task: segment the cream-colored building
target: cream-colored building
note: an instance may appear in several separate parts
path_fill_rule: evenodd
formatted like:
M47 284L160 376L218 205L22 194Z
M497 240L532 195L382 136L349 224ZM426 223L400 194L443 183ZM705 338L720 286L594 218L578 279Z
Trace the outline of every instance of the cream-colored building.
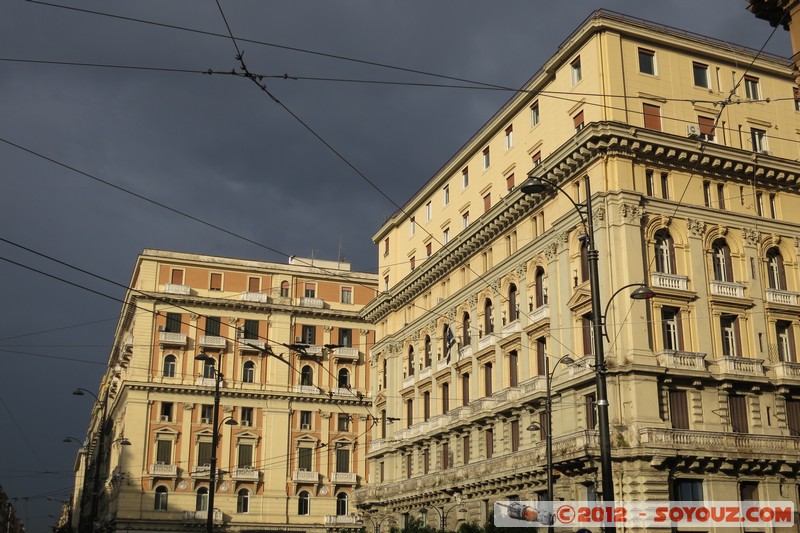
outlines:
M282 264L147 249L138 257L115 336L114 347L98 395L88 437L93 446L79 513L86 529L94 520L94 531L196 531L207 519L216 361L221 360L218 466L213 519L229 531L259 530L308 531L353 524L352 492L364 484L367 474L366 446L370 443L370 427L377 422L372 415L367 353L374 340L374 329L359 317L360 309L376 295L375 275L351 271L347 263L295 258ZM212 357L211 362L194 359L200 352Z
M797 361L800 309L800 196L797 191L800 174L800 112L793 98L792 62L683 31L603 11L595 12L559 46L554 56L373 236L380 249L378 275L383 292L364 309L363 317L376 324L377 342L370 354L374 407L383 423L377 426L369 449L370 483L355 496L374 519L416 517L422 508L453 531L461 520L483 521L497 499L537 499L546 488L545 434L535 426L544 424L546 357L553 369L553 430L555 498L574 500L593 499L601 488L585 239L579 215L565 193L524 194L519 185L531 175L555 182L578 203L585 202L584 176L590 176L602 307L606 309L609 408L615 499L797 500L800 440L800 365ZM629 288L610 301L616 289L643 281L657 293L651 301L630 301ZM447 355L447 327L458 342Z

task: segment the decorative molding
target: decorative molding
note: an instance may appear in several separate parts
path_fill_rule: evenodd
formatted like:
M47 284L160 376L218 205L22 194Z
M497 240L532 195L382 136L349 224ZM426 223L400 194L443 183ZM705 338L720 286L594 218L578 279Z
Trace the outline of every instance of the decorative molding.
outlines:
M747 244L754 246L758 244L759 238L759 234L757 230L753 228L742 228L742 235Z
M557 258L558 252L558 246L556 242L552 242L545 247L544 252L545 257L549 261L553 261Z
M190 313L189 316L191 322L197 322L200 316L199 314L194 313Z
M706 223L696 219L688 218L686 219L687 229L692 237L701 238L705 235L706 229Z
M326 333L330 333L332 331L333 327L329 325L324 325L324 330Z
M641 225L643 216L643 211L641 207L637 205L622 203L619 207L619 213L624 223Z
M593 222L597 225L603 225L606 219L606 211L604 206L601 205L593 208Z

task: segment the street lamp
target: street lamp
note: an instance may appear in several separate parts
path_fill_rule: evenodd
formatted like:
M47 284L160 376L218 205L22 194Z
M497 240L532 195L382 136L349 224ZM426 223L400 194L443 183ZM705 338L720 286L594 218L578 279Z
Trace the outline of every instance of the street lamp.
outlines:
M551 371L549 365L550 356L545 356L546 392L545 406L546 420L545 419L546 428L542 428L538 423L534 422L527 428L530 431L544 429L546 433L547 491L547 501L552 502L554 497L553 488L553 448L552 413L552 379L559 364L563 362L566 366L575 363L573 358L568 355L565 355L557 360Z
M584 176L586 202L579 205L563 188L553 181L545 178L530 177L520 186L523 194L537 194L552 189L556 189L564 194L573 205L588 233L584 236L586 240L591 304L593 341L595 364L596 398L602 482L602 498L607 503L613 502L614 496L607 386L606 374L607 370L602 336L604 331L603 325L604 317L601 313L598 268L599 254L594 243L594 234L592 200L589 175ZM634 291L639 299L653 296L652 291ZM604 529L607 531L615 531L615 526L611 524Z
M103 451L105 443L105 430L109 389L106 388L104 400L100 400L99 397L87 389L78 387L71 394L81 396L88 394L94 398L102 407L98 438L94 460L92 487L90 507L90 515L88 525L83 518L83 511L79 523L79 529L83 531L89 531L93 528L91 526L97 518L97 514L99 501L101 455ZM86 465L88 466L89 462L88 453L87 449ZM84 487L86 484L86 477L84 477ZM84 494L88 491L84 490Z
M212 436L210 464L208 504L206 527L208 533L212 533L213 529L215 485L217 473L217 449L219 441L219 433L221 426L219 419L220 393L220 387L223 376L221 372L221 356L216 359L203 352L195 356L195 360L206 362L211 362L215 381L212 427ZM223 422L227 425L236 425L238 422L229 417Z
M443 506L440 508L434 505L431 507L436 511L439 516L440 520L440 531L443 533L446 531L447 516L448 518L449 513L455 509L458 509L458 512L465 512L466 510L463 502L459 502L454 505L449 509L445 510ZM419 512L425 517L426 525L427 523L427 513L429 512L427 508L423 507Z

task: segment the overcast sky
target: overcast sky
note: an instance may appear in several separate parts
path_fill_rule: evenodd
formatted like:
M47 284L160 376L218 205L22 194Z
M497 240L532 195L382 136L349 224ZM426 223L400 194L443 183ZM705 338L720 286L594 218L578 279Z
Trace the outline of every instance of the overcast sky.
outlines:
M283 262L288 254L336 259L339 248L355 269L375 271L378 253L369 238L396 207L321 143L293 117L249 80L224 74L238 67L231 39L17 0L5 0L0 11L0 238L126 285L137 255L145 247ZM257 74L439 84L460 82L282 48L290 47L510 87L523 84L593 9L604 8L759 49L773 29L747 12L745 0L576 1L556 2L533 1L411 0L402 1L222 0L222 6L235 36L266 43L240 42L248 70ZM74 387L98 390L121 304L30 270L34 268L120 299L124 290L0 241L0 257L25 266L0 261L0 363L0 479L32 533L48 530L60 505L46 498L67 499L73 483L71 473L78 445L61 443L64 435L84 439L92 398L71 396ZM398 205L404 203L512 94L503 91L263 78L269 91ZM214 0L80 2L80 8L208 32L225 33L225 25ZM80 171L214 224L263 245L259 246L195 222L85 176ZM213 75L27 63L10 60L56 61L221 72ZM786 56L791 55L787 33L779 29L766 50Z

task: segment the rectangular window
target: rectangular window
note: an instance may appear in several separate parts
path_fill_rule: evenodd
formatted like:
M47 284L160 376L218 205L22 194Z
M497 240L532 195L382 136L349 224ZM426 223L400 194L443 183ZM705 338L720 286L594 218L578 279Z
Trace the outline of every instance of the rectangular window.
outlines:
M304 290L304 296L308 298L316 298L316 285L313 283L305 283ZM388 252L388 238L385 245Z
M450 460L449 443L443 442L441 448L442 469L444 470L449 469L451 465Z
M212 444L209 440L209 442L198 442L198 453L197 466L210 466L211 455L212 453Z
M220 326L221 322L220 317L206 317L205 336L220 336Z
M532 156L532 163L534 167L536 167L540 165L542 161L541 151L536 151Z
M253 425L253 407L241 407L241 413L240 418L241 416L240 424L241 426L248 427Z
M726 208L725 188L724 184L717 184L717 197L718 209L723 210L727 209Z
M700 132L700 139L710 142L715 142L715 122L714 118L702 116L698 116L698 125Z
M462 171L462 189L466 189L469 185L469 175L468 168L464 168Z
M462 375L462 405L467 406L470 401L470 373L466 373Z
M484 375L484 396L488 397L492 395L493 386L492 365L491 363L487 363L483 365Z
M389 291L390 286L389 281L389 277L388 275L384 277L384 291Z
M251 468L253 465L253 444L238 444L238 459L237 466L240 468Z
M587 425L587 429L592 429L596 428L597 424L596 409L596 397L595 393L591 393L584 396L585 403L585 414Z
M445 185L442 192L443 200L443 205L446 206L449 204L450 200L450 192L449 185Z
M157 464L171 464L172 441L168 440L156 440L156 460Z
M469 464L470 460L470 435L464 435L462 440L463 454L463 464Z
M651 170L646 170L646 176L645 174L646 182L646 196L654 196L655 183L654 182L654 172Z
M173 402L161 402L160 420L163 422L171 422L173 419Z
M509 387L518 387L518 355L516 351L511 351L508 356L509 374Z
M210 273L210 285L209 289L213 291L218 291L222 290L222 273Z
M406 476L409 480L411 478L413 473L412 470L412 456L410 453L405 456Z
M426 251L426 257L430 257L432 254L432 243L430 242L428 242L425 247Z
M344 347L352 347L352 341L353 337L352 333L352 329L348 328L338 328L338 344Z
M703 181L704 203L705 207L711 207L712 202L711 191L711 184L707 181Z
M406 427L411 427L413 424L413 400L409 398L406 402Z
M540 113L539 104L536 100L530 107L531 127L534 127L539 124L540 120Z
M670 417L673 429L689 429L689 417L686 391L669 390L669 403Z
M791 322L779 321L776 324L777 350L778 360L782 362L795 362L794 340Z
M584 125L584 115L583 111L581 111L573 117L574 129L576 133L583 129Z
M484 210L487 211L491 208L491 193L487 193L484 197L483 200L484 206Z
M303 471L312 471L312 448L300 447L302 448L298 448L298 470Z
M751 136L752 148L754 152L761 153L768 152L767 137L767 131L755 128L751 128Z
M489 147L485 147L482 153L483 159L483 169L485 170L489 168L490 164L490 151Z
M425 207L426 215L426 221L430 221L432 218L432 206L430 201L428 202L427 202Z
M170 276L171 284L179 285L183 285L183 270L177 269L173 269L171 272L171 278Z
M661 173L661 197L664 199L670 199L669 188L669 173Z
M260 278L256 277L249 277L248 280L248 292L259 292L260 290Z
M305 430L311 429L311 411L300 411L300 425L301 429L307 429Z
M201 423L208 424L212 423L214 410L214 405L201 405L201 409L200 413L201 419Z
M770 194L769 196L770 216L773 220L777 218L777 215L776 194Z
M515 177L513 173L506 177L506 183L508 192L509 191L513 189L515 185Z
M416 227L415 217L411 216L409 220L409 232L410 236L414 236L415 235Z
M345 413L338 413L337 418L337 431L341 432L345 432L349 431L349 424L350 416Z
M342 287L341 290L341 303L350 304L352 304L352 288L348 287Z
M749 501L755 502L759 501L758 494L758 482L750 481L742 481L739 485L739 497L740 501L744 502Z
M786 398L786 410L787 424L790 436L800 436L800 400L796 399Z
M166 332L179 333L181 330L181 313L173 313L169 312L171 313L167 313L165 329L163 330Z
M747 399L745 396L732 394L728 396L729 418L732 432L739 433L748 433L749 431L747 407Z
M516 453L519 449L520 440L519 427L519 420L512 420L510 424L511 442L511 451Z
M668 307L663 307L661 311L662 325L662 334L664 350L679 351L683 351L682 340L682 336L680 316L680 309Z
M430 393L426 391L423 395L423 421L429 420L430 416Z
M580 82L582 79L582 73L580 57L578 57L570 63L571 71L571 82L573 86Z
M763 193L759 191L759 192L756 193L756 208L757 214L760 218L764 216Z
M661 121L660 108L659 106L643 103L644 126L645 128L654 130L661 131Z
M703 501L703 491L702 480L674 479L672 482L672 501Z
M591 315L588 314L581 317L582 329L582 336L584 355L589 356L593 354L593 336L594 334Z
M487 428L484 432L485 439L486 457L488 459L492 458L493 454L494 442L494 437L492 428Z
M316 345L316 326L308 325L304 325L301 327L302 343L310 345Z
M512 127L511 125L506 128L505 133L505 150L509 150L513 147L514 143L513 138L513 125Z
M423 475L427 475L429 473L430 467L430 452L429 448L424 448L422 454L423 452Z
M450 238L450 232L449 228L445 228L443 231L443 244L447 244L449 242Z
M336 450L336 472L345 473L350 472L350 450L346 448L340 448Z
M244 323L244 329L243 333L244 335L244 339L248 339L253 340L258 339L259 335L259 320L246 319Z
M384 256L386 256L389 254L390 248L390 243L389 238L386 238L384 241Z
M537 375L541 376L545 376L547 367L546 360L546 337L539 337L536 342L537 368Z
M696 62L693 62L692 69L693 67L693 75L694 85L698 87L706 88L710 88L710 84L709 75L708 65Z
M462 229L466 229L468 226L470 222L469 213L469 211L467 211L462 214Z
M645 74L656 75L655 52L647 49L639 48L638 53L639 71Z
M757 100L760 99L760 94L759 79L756 77L745 75L744 80L746 97L753 100Z
M409 260L410 265L410 269L413 270L415 269L415 256L411 256Z
M722 345L722 351L724 356L729 357L742 357L741 352L741 342L739 334L739 327L736 315L722 315L720 318Z

